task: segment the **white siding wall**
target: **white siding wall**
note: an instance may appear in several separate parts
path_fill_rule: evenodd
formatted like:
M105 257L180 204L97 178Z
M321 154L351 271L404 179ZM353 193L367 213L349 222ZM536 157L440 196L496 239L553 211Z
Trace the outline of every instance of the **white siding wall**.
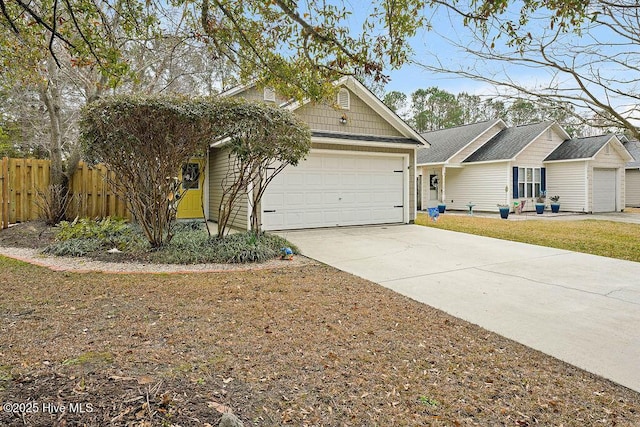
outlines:
M508 162L466 165L462 168L447 168L445 175L446 189L445 189L447 209L466 210L469 201L475 205L474 210L483 211L498 211L497 203L506 203L511 204L511 192L505 193L505 185L510 187L510 166Z
M588 202L586 199L586 170L587 166L585 161L576 161L574 162L555 162L546 164L546 173L547 193L548 197L557 195L560 196L561 211L578 212L588 212Z
M500 132L503 128L499 126L495 125L489 129L480 137L474 141L449 160L449 163L455 164L456 163L460 163L471 154Z
M537 138L516 157L514 166L525 167L541 167L544 159L556 148L563 142L563 138L552 129L549 129Z
M210 152L209 167L209 219L217 222L219 206L222 196L222 188L221 184L230 166L229 161L229 154L228 150L222 149L212 149ZM231 217L231 227L243 230L248 229L248 198L244 194L237 203L237 210Z
M640 207L640 170L636 169L630 169L626 170L625 177L625 198L626 206L635 207Z
M616 210L619 211L623 210L625 206L625 168L626 160L622 158L618 152L611 143L607 143L609 150L607 151L606 146L596 155L594 160L591 163L591 167L589 171L589 194L593 195L593 187L592 183L593 175L593 168L616 168L616 184L617 188L616 203ZM589 211L592 211L593 207L592 202L592 195L589 201L590 202Z

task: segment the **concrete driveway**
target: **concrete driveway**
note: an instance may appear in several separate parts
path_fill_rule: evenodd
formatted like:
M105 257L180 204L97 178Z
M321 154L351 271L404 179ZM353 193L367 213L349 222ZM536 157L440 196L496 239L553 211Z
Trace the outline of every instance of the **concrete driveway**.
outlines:
M415 225L399 225L292 231L278 233L300 247L304 255L374 282L577 366L640 392L640 263L624 261L561 250L447 231Z

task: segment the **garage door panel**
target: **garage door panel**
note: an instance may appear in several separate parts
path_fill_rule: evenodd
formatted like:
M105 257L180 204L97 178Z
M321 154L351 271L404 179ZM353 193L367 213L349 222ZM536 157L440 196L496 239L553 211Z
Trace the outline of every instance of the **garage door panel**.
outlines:
M296 175L300 177L299 182L304 183L308 189L315 187L323 187L323 177L321 173L317 172L311 172L307 174L303 174L299 172Z
M364 154L338 153L328 153L313 153L296 167L288 167L270 184L263 198L263 229L270 230L400 222L404 220L404 209L393 206L403 206L404 192L404 173L394 172L403 169L404 159L400 156L380 156Z
M616 173L616 169L594 169L593 178L593 212L612 212L616 210L616 200L617 192Z

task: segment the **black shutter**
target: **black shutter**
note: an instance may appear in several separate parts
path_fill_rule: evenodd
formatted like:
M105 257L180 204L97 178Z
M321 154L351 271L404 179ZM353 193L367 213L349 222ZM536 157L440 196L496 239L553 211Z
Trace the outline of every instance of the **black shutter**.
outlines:
M519 182L518 175L518 167L514 165L513 170L513 178L512 189L513 199L518 199L519 197L519 192L518 194L519 189L518 182Z
M540 173L541 182L540 185L541 192L544 194L546 194L546 168L544 167L542 167Z

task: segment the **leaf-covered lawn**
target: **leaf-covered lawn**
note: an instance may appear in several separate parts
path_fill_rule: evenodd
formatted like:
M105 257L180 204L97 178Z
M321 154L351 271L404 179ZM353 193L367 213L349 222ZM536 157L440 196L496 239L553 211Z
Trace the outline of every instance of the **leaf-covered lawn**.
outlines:
M90 404L93 411L15 415L0 411L0 425L119 425L217 425L223 405L230 408L248 426L339 426L488 425L533 426L640 425L640 395L624 388L364 280L323 265L242 272L172 275L126 275L58 273L0 257L0 401L20 403Z
M441 215L437 222L432 222L426 214L419 214L416 220L416 224L472 234L545 246L581 252L608 257L640 262L640 225L610 221L594 220L538 220L506 221L499 218L497 213L495 218L460 215Z

